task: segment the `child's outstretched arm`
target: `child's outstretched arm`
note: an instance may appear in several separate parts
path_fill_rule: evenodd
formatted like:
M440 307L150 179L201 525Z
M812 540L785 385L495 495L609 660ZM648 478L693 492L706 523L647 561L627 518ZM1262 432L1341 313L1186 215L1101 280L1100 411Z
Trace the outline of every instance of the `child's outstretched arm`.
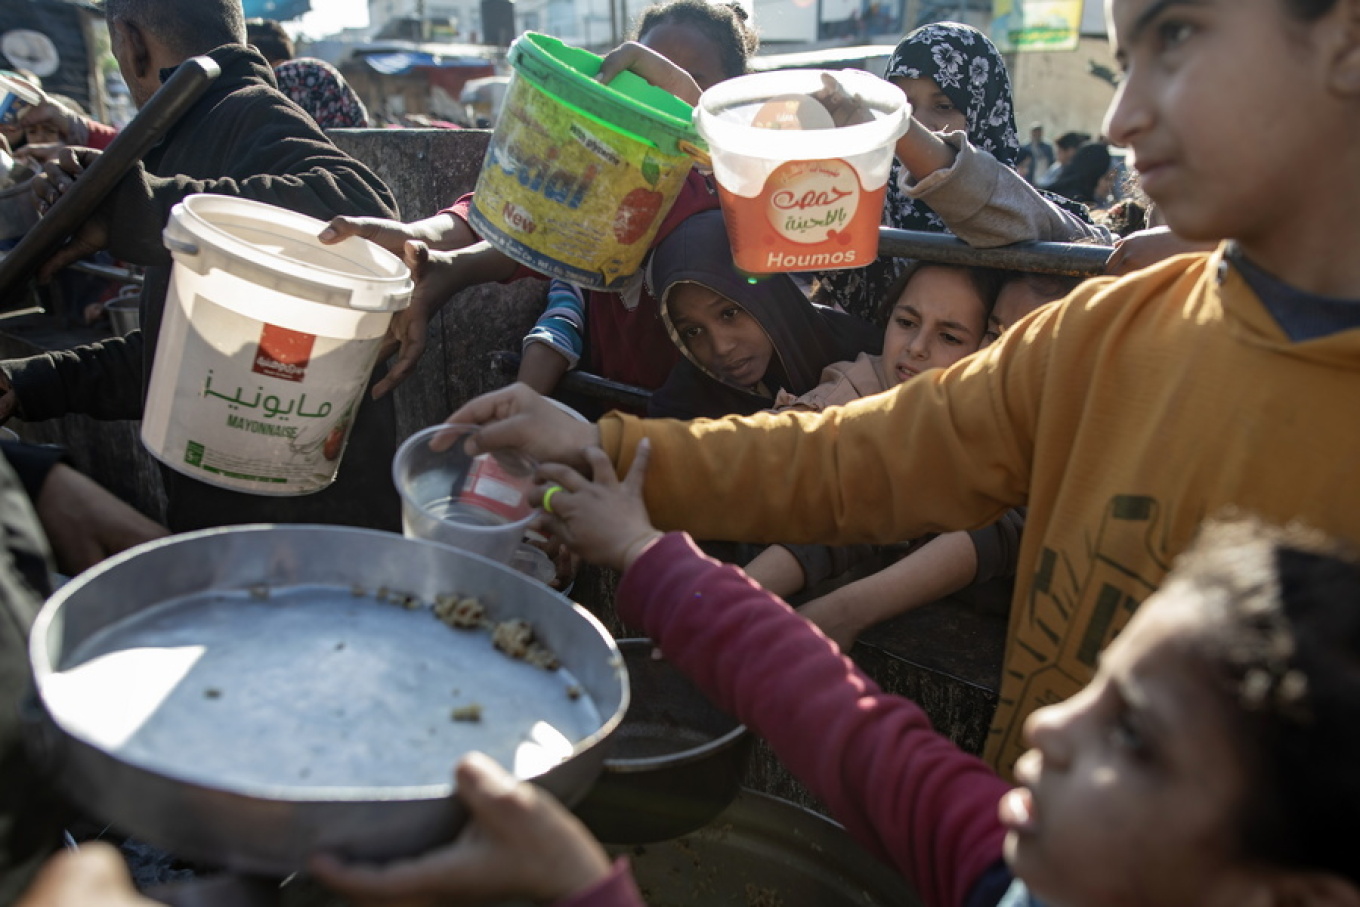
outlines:
M644 440L625 479L619 481L609 460L595 447L586 453L595 482L564 466L542 466L540 474L553 482L542 495L560 534L588 560L626 570L616 598L620 615L629 625L642 628L707 697L769 742L780 759L866 847L893 863L916 886L925 903L934 907L961 906L981 876L1001 859L1004 834L996 808L1008 785L980 760L966 754L933 730L921 709L909 700L883 693L811 625L737 569L705 557L683 533L661 534L650 524L641 491L649 448Z
M836 589L801 606L799 612L839 644L843 651L848 651L861 633L873 625L939 599L968 586L977 570L978 556L970 533L959 531L941 535L882 570Z

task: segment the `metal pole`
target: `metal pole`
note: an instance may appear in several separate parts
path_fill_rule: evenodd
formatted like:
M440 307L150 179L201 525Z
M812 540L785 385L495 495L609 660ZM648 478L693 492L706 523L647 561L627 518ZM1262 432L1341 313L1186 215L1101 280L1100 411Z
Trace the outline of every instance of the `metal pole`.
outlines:
M915 259L950 264L1086 277L1102 275L1113 247L1104 245L1046 242L1029 242L989 249L975 248L948 234L904 230L880 227L879 255Z

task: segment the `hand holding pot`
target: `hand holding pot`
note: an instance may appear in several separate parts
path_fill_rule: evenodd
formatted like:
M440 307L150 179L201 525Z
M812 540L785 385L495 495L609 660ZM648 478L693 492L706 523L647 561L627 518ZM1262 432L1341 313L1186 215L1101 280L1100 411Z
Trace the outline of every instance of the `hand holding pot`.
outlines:
M106 844L93 842L81 846L78 851L62 853L50 859L16 907L145 907L158 903L143 897L137 893L122 857L116 849Z
M455 771L456 791L472 815L469 824L453 843L412 860L376 867L344 864L332 856L320 855L311 860L310 869L318 880L358 905L442 905L477 904L524 897L546 903L581 892L605 879L610 874L610 859L584 826L552 796L531 784L520 782L484 754L471 753L462 760Z
M621 483L610 460L599 447L590 447L584 452L593 474L593 482L567 466L551 465L540 467L539 475L552 483L545 488L541 505L549 516L552 532L587 561L625 571L661 533L652 525L643 500L642 488L650 452L650 440L644 439L639 445L627 475Z

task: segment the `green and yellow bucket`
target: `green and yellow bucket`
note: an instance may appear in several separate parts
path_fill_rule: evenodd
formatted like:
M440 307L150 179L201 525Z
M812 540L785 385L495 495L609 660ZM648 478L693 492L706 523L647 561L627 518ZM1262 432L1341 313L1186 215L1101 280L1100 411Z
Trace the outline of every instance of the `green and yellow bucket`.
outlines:
M473 229L500 251L531 268L591 289L619 291L639 268L663 218L679 193L693 161L688 152L701 143L692 124L692 107L628 71L606 85L595 80L603 58L542 34L525 33L512 44L507 58L514 72L479 177L470 214Z

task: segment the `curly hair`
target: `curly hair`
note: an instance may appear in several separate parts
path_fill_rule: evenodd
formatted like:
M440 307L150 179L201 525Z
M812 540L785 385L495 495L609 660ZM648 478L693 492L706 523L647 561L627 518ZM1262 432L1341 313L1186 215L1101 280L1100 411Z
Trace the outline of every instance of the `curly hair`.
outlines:
M737 2L723 3L710 3L705 0L673 0L646 8L634 29L633 40L640 40L652 29L665 24L688 26L707 36L719 49L725 78L732 78L746 73L748 60L756 53L759 45L758 34L747 24L748 14Z
M1242 809L1242 843L1247 856L1278 866L1331 872L1360 885L1360 826L1354 819L1360 808L1360 650L1360 560L1352 550L1305 527L1273 528L1255 519L1232 515L1206 525L1195 545L1179 558L1165 585L1185 588L1208 606L1211 629L1197 642L1232 714L1251 781Z

